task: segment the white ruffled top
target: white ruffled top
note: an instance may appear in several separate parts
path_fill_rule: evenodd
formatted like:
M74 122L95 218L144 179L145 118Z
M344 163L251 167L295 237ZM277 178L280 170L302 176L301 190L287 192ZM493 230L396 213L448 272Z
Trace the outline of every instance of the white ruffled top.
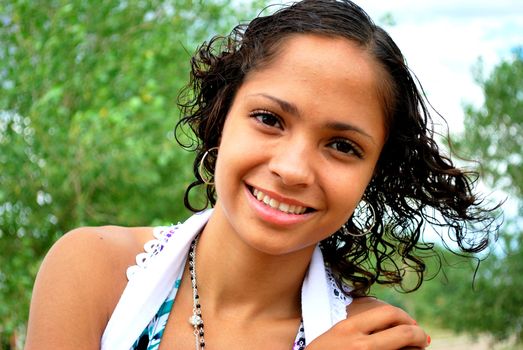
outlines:
M154 316L172 288L173 284L184 268L190 244L195 236L200 232L212 213L211 209L192 216L182 224L174 225L170 227L158 227L153 230L154 239L146 243L143 252L137 255L136 264L128 268L127 273L128 282L102 336L101 349L110 350L129 349ZM314 250L310 265L302 286L302 315L307 345L334 325L347 317L346 308L353 300L339 289L329 268L325 267L321 250L318 245Z

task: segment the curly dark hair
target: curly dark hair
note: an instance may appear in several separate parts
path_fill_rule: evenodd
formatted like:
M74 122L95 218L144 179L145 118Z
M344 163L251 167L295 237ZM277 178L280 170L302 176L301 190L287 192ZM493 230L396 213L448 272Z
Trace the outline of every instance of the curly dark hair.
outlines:
M351 284L353 296L367 295L373 283L398 285L406 291L416 290L424 280L425 264L420 256L433 250L433 245L423 243L421 236L426 224L438 225L446 228L451 239L455 240L463 253L476 253L486 248L496 229L489 226L492 222L491 209L484 209L481 199L472 193L476 174L456 168L450 158L442 154L435 141L431 118L422 91L410 71L401 52L389 35L372 21L362 9L348 0L305 0L280 9L271 15L257 17L249 23L237 25L227 37L216 36L201 46L193 57L190 83L181 95L179 103L184 116L176 126L177 135L188 125L196 137L188 144L177 138L181 145L196 152L193 169L196 179L186 190L184 201L189 210L198 211L204 208L194 208L189 201L190 190L204 183L198 169L205 151L218 146L226 117L236 93L248 74L269 64L275 56L284 40L293 35L304 34L343 37L353 42L371 55L382 69L383 80L380 88L386 120L388 137L379 159L375 173L365 192L365 199L374 207L376 222L370 235L355 237L338 232L321 242L324 258L338 277L338 282ZM406 270L416 271L418 278L414 287L406 288L403 283ZM204 169L212 176L217 155L211 152L204 160ZM214 205L216 200L214 186L206 186L207 204ZM351 217L347 223L349 231L362 233Z

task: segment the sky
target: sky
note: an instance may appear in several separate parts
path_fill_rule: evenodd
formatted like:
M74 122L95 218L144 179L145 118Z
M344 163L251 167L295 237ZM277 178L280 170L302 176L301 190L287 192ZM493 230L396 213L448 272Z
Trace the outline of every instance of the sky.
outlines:
M484 72L488 74L501 59L510 57L511 50L516 46L523 46L523 0L355 0L378 24L385 13L390 13L397 24L385 28L403 52L409 65L421 82L430 102L436 110L446 118L452 133L458 133L463 130L463 103L470 103L476 106L481 106L483 99L482 91L474 80L472 71L481 56Z
M391 15L396 24L383 26L402 51L411 70L415 73L422 85L430 103L447 121L448 129L433 115L437 131L446 134L448 130L454 136L464 130L464 104L471 104L479 109L483 102L483 92L474 79L473 70L481 57L484 75L488 75L501 60L510 58L512 49L518 46L523 46L523 0L353 0L368 13L376 23L383 24L382 18L387 14ZM507 198L507 194L500 191L487 189L480 183L480 190L500 200ZM508 201L504 206L507 216L517 215L517 204L508 197ZM288 3L293 1L275 1L271 3Z
M483 64L483 71L487 75L501 59L509 58L513 47L523 46L523 0L353 0L367 12L377 24L382 24L381 19L387 14L392 15L396 25L384 27L401 49L410 67L421 82L431 104L447 121L452 134L460 133L463 129L463 104L471 104L477 107L481 106L483 101L482 90L474 80L472 71L481 57ZM269 1L274 4L291 3L291 0ZM243 3L248 0L236 0ZM445 132L441 127L438 131Z
M472 76L473 67L477 65L478 59L482 58L484 75L490 73L495 65L511 56L511 50L517 46L523 46L523 0L355 0L378 24L385 14L390 13L395 22L394 26L384 26L406 57L409 67L414 71L421 83L431 104L447 121L451 135L462 133L464 116L463 107L464 103L471 104L479 108L483 102L483 92ZM503 208L507 217L517 216L517 202L511 199L510 195L495 189L487 189L480 181L478 189L498 200L508 199ZM446 128L438 128L437 124L435 129L446 134Z

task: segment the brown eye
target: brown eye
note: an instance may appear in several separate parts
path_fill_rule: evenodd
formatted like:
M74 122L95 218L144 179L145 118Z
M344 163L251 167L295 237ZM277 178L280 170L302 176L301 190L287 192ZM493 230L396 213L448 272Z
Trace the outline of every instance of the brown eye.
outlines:
M251 113L252 118L253 117L261 123L268 126L273 127L281 128L282 124L279 118L279 117L272 113L267 111L255 111Z
M338 139L328 144L328 146L337 151L344 154L349 155L353 154L359 158L363 158L363 153L360 147L358 146L354 143L348 140L344 139Z

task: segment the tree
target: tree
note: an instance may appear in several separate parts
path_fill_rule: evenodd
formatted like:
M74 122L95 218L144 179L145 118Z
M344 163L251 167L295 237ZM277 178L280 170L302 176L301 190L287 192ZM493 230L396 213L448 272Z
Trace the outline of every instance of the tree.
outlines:
M465 258L454 254L436 245L437 256L427 260L428 279L419 290L412 294L399 294L390 289L374 288L377 295L407 310L421 322L473 335L490 334L497 342L515 337L516 342L523 343L523 296L520 292L523 288L523 234L520 223L521 209L518 216L505 218L506 222L501 228L499 242L487 256ZM521 143L523 145L523 49L515 49L512 57L499 63L488 77L484 77L481 69L477 70L476 79L484 91L485 100L484 105L478 108L471 105L466 106L465 132L456 138L457 152L466 154L468 159L479 159L482 173L487 184L493 188L505 189L514 201L521 203L523 196L523 176ZM476 265L481 257L481 264Z
M500 62L493 70L488 77L484 77L480 63L476 76L476 80L483 90L485 100L483 106L477 109L470 105L466 106L465 131L458 143L458 148L474 159L479 159L485 182L491 187L505 190L513 203L517 203L519 210L515 217L506 215L506 224L501 228L499 249L486 260L484 268L477 273L477 288L480 292L475 300L467 299L463 300L462 305L469 308L470 312L464 312L449 319L455 328L477 333L482 332L490 333L500 341L514 335L519 343L523 343L523 297L519 291L523 289L523 281L521 277L523 270L523 232L521 228L523 189L523 154L521 148L523 141L523 47L514 49L511 57Z
M176 104L177 93L188 78L188 62L195 45L215 33L225 33L242 18L251 18L250 7L233 5L230 0L165 0L131 1L0 0L0 250L0 342L5 345L11 334L24 326L34 277L43 256L53 242L65 232L77 226L106 224L141 225L168 223L186 216L181 197L190 177L192 157L177 146L172 132L179 113Z
M459 149L472 158L481 160L481 168L484 173L486 182L493 188L505 189L509 195L519 199L523 198L523 159L521 148L523 141L523 46L513 50L513 56L496 66L488 78L483 77L481 62L479 63L475 78L483 90L485 99L483 106L478 109L471 105L466 105L465 131L458 144Z

